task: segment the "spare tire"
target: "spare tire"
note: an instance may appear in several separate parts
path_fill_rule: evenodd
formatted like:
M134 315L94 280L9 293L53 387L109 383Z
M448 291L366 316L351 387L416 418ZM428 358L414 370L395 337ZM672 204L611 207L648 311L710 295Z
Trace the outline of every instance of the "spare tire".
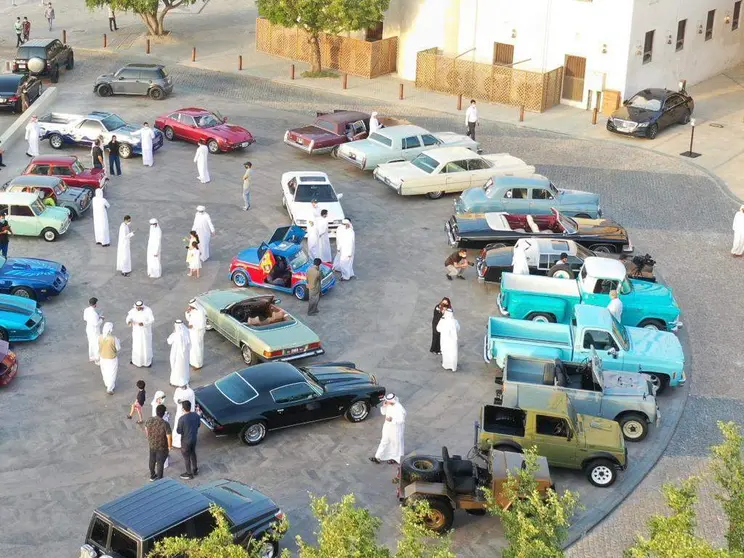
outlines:
M404 458L401 464L401 468L403 472L407 473L411 476L415 476L416 480L420 480L428 482L436 482L441 481L443 472L442 463L439 458L428 456L417 456L415 455Z
M46 63L43 59L36 57L31 57L27 62L27 67L30 73L39 74L43 72L46 68Z

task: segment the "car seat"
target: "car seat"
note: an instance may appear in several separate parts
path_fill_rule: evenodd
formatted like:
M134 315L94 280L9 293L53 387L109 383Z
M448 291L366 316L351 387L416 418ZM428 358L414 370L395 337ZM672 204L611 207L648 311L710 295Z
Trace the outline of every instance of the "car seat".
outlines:
M442 449L442 454L443 466L447 488L457 494L471 494L475 492L476 484L476 480L474 474L475 470L472 461L464 460L454 460L450 458L447 447L445 445Z
M526 216L527 224L533 233L538 234L541 232L537 224L536 224L532 215L528 215Z
M556 359L554 362L555 376L555 385L561 387L568 387L569 383L569 379L565 369L564 365L560 359Z

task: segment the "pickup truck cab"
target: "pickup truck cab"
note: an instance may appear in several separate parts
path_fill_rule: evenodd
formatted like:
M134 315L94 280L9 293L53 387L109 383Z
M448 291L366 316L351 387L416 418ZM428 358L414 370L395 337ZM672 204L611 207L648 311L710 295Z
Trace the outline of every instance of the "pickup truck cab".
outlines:
M516 407L521 396L535 392L556 393L565 393L578 413L614 420L619 424L625 440L635 442L643 440L648 435L649 427L660 418L653 387L649 380L637 374L603 371L602 360L593 352L593 356L580 364L544 359L507 356L501 379L497 378L497 384L501 383L501 390L497 392L496 400L503 406Z
M565 393L532 392L528 394L521 394L515 407L485 405L481 411L478 444L480 451L486 451L490 449L522 453L524 449L535 446L539 455L545 456L550 466L583 470L591 484L598 487L609 487L615 482L618 470L625 470L627 466L627 449L619 426L615 421L578 413Z
M592 355L592 348L602 359L604 368L608 370L646 374L656 389L656 393L660 393L668 386L682 386L686 381L683 351L679 340L673 333L623 326L613 318L607 309L588 305L578 305L574 308L576 325L523 321L490 316L484 343L484 357L487 362L493 362L500 368L504 369L507 355L548 359L579 364Z
M573 310L577 305L584 304L606 307L610 301L610 290L616 290L623 305L621 320L623 325L659 330L677 331L681 325L679 307L670 289L663 285L646 281L629 279L625 265L611 258L587 257L578 277L574 280L507 273L502 274L501 293L498 299L499 309L503 315L518 319L526 319L540 322L569 323L573 316Z

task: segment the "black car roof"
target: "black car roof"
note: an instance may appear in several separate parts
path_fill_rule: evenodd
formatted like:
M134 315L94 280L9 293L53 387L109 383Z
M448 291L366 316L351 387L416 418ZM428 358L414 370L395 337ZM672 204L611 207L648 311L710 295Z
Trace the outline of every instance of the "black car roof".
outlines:
M260 394L264 394L274 388L305 379L303 375L298 371L296 367L286 362L274 361L276 362L268 362L252 366L239 371L238 374L251 384Z
M46 47L57 39L32 39L23 43L20 47Z
M14 95L18 87L19 82L24 78L26 74L0 74L0 91L12 91Z
M133 533L143 540L147 539L209 508L210 500L201 493L172 479L161 479L118 498L97 508L97 513Z
M664 100L669 96L677 92L663 88L649 88L641 91L636 94L641 94L645 97L649 97L655 99Z

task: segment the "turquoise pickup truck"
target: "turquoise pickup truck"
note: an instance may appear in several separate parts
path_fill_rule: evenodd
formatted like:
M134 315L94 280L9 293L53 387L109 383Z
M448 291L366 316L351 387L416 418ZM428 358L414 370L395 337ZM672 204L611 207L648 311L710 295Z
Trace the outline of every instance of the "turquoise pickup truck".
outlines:
M609 291L616 290L623 305L621 320L622 325L675 332L681 327L679 307L669 288L658 283L629 279L626 274L626 268L620 261L608 258L587 257L577 279L566 279L528 275L502 274L501 291L497 302L502 315L518 319L527 319L531 321L569 324L576 306L582 304L606 307L610 301Z
M574 308L576 325L571 325L513 320L490 316L484 341L484 358L487 363L494 362L499 368L504 369L507 356L548 359L578 364L592 356L592 347L601 359L605 370L642 373L648 376L658 395L668 386L676 387L685 384L684 355L680 342L673 333L623 326L612 317L607 309L588 305L578 305Z

